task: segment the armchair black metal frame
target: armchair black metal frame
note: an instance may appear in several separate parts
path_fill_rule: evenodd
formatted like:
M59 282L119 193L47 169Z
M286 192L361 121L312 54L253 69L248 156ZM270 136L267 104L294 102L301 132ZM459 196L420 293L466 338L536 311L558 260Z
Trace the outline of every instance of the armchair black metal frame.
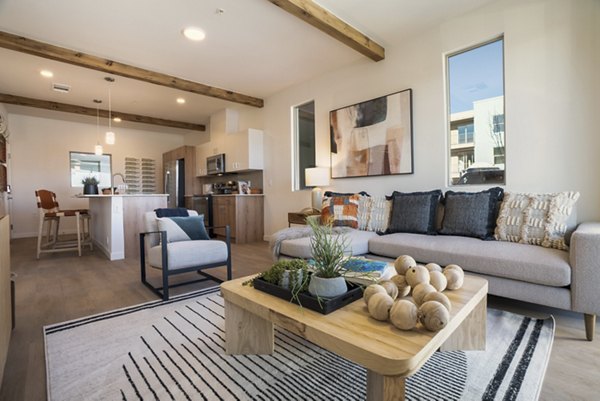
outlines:
M225 240L227 247L227 258L226 263L220 262L208 264L203 264L175 270L168 270L167 231L156 231L140 233L140 256L141 278L142 283L158 295L165 301L169 299L169 288L173 288L185 285L211 280L221 283L224 281L202 270L210 268L227 266L227 280L231 280L232 276L230 226L206 228L225 228L226 234ZM161 251L162 261L161 265L162 275L162 287L155 287L146 280L146 266L145 243L145 237L151 234L160 234ZM169 277L173 275L196 271L204 277L200 279L169 285Z

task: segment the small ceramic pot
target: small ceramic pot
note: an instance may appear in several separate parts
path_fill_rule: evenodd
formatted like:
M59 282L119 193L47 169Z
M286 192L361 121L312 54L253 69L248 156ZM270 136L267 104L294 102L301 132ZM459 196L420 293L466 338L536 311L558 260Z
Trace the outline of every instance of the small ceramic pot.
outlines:
M308 291L310 294L317 297L330 298L336 297L345 293L348 291L347 284L343 277L327 278L323 278L316 276L314 273L311 277L309 284Z
M98 194L98 185L94 184L85 184L83 188L83 193L91 195L92 194Z
M279 285L284 288L293 291L297 288L290 288L290 274L295 275L296 277L294 283L294 287L296 287L301 286L303 279L303 271L301 270L297 270L291 271L289 270L285 270L280 281Z

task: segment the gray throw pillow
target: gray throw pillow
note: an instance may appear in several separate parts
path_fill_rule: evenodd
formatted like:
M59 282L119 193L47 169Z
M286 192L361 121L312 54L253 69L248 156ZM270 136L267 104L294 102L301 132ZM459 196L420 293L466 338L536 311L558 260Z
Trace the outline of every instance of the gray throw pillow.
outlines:
M473 237L488 240L494 239L494 233L500 202L503 196L503 190L499 187L495 187L484 191L474 193L447 191L444 198L445 208L444 217L442 223L442 227L439 233L446 235L457 235Z
M435 226L437 206L443 193L439 190L433 190L435 191L423 192L403 193L395 191L392 195L392 208L390 222L388 229L386 233L404 232L426 234L436 234Z

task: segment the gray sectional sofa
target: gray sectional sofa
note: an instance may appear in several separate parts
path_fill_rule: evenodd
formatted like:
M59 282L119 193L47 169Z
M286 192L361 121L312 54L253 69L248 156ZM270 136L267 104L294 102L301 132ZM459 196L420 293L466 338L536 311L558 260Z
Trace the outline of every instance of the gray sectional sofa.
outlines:
M570 238L570 245L568 251L506 241L486 241L476 238L451 235L433 235L409 233L398 233L379 235L374 232L351 229L340 234L348 237L348 253L377 259L392 260L403 254L411 255L419 262L425 263L434 262L443 266L453 263L460 265L467 273L483 277L488 280L490 294L557 308L584 313L587 340L593 340L596 315L600 313L600 223L587 222L577 225ZM279 252L281 257L310 258L310 238L305 237L281 241Z

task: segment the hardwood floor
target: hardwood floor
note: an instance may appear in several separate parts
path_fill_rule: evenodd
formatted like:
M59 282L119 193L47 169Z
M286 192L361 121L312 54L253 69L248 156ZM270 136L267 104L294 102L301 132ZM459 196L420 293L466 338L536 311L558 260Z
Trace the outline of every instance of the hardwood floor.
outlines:
M46 399L45 359L42 326L157 299L153 293L140 283L138 261L132 260L109 262L98 252L85 251L81 258L69 253L45 255L39 260L35 259L35 239L18 239L11 242L12 270L17 273L16 294L16 327L13 332L4 377L0 391L0 401L33 401ZM596 400L600 389L600 338L592 342L586 341L582 315L489 296L488 306L535 316L554 315L557 324L554 344L540 400ZM233 264L233 275L237 278L264 270L272 262L267 243L249 244L232 244ZM174 289L173 293L189 291L213 284L201 283ZM225 278L225 268L213 269L215 276ZM150 279L159 277L156 271L151 273ZM596 336L600 337L600 332L597 327Z

